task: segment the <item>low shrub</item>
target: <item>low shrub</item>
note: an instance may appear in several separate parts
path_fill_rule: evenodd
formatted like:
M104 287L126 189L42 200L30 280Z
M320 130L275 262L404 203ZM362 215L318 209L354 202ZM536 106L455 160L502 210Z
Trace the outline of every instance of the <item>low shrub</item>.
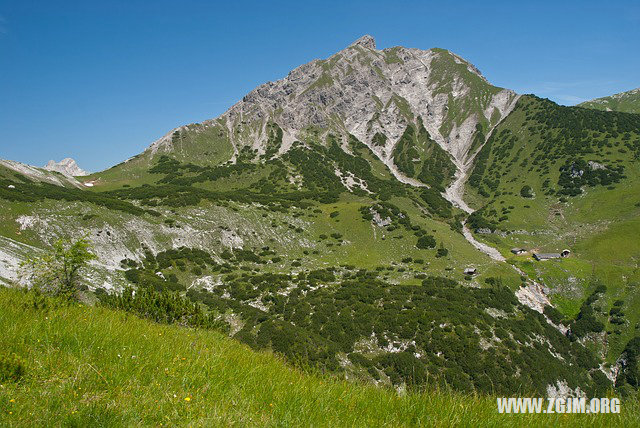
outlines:
M15 354L5 354L0 356L0 382L10 381L17 382L25 375L26 370L24 361L19 357Z

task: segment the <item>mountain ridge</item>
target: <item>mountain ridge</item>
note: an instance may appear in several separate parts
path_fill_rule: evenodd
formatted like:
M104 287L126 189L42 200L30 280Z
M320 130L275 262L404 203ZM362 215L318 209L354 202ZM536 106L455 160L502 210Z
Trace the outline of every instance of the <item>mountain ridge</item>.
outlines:
M583 102L577 105L581 107L609 111L617 111L629 113L640 114L640 88L636 88L631 90Z
M0 159L0 166L7 168L17 173L36 181L49 183L64 187L72 186L80 188L84 186L80 183L76 178L72 176L53 169L41 168L15 161L11 160Z
M450 154L457 169L462 169L470 154L469 149L480 125L487 134L499 119L508 115L518 98L515 92L491 86L478 69L457 55L438 48L426 50L398 47L377 50L374 39L367 34L344 49L324 60L313 60L294 69L283 79L258 86L220 116L203 122L203 127L217 127L221 137L223 133L233 147L232 163L236 161L239 152L244 146L263 154L267 151L268 135L267 124L273 122L282 129L283 137L277 152L280 156L289 149L294 141L309 139L309 131L319 130L321 138L331 132L341 136L343 148L348 135L353 135L368 146L392 171L400 181L414 185L425 185L399 171L393 160L393 150L409 125L416 125L419 118L431 138ZM173 135L189 128L184 126L174 129L154 143L146 150L152 154L171 151ZM372 143L377 134L386 140L382 146Z

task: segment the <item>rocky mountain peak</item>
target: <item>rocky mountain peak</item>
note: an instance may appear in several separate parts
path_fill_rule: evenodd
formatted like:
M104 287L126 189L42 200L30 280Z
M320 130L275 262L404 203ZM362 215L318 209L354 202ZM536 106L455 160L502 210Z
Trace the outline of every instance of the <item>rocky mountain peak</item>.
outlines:
M350 47L359 46L370 49L376 49L376 45L375 40L372 36L368 35L364 35L351 44Z
M46 170L57 172L69 177L84 176L90 174L84 170L79 167L74 159L70 158L66 158L59 162L55 162L54 160L50 160L44 167L45 171Z
M458 169L458 176L463 178L474 156L497 123L509 113L519 97L512 91L491 85L472 64L452 52L436 48L425 50L399 46L378 50L373 36L365 35L344 49L325 59L315 60L294 69L280 80L265 83L250 92L220 117L203 122L203 129L215 127L220 138L225 138L233 147L232 163L245 147L260 155L274 150L267 147L274 142L270 130L276 124L282 135L272 156L283 155L296 141L324 143L329 133L346 143L351 135L369 147L377 157L389 167L400 181L411 182L395 169L394 150L408 127L424 128L431 139L449 153ZM150 152L174 150L172 137L179 128L152 144Z
M275 123L282 129L284 135L280 153L285 152L294 140L304 141L306 131L310 127L344 137L351 134L367 145L384 161L388 161L395 146L409 124L421 122L433 139L461 163L467 162L477 125L481 125L485 134L511 110L518 96L514 92L493 86L467 61L443 48L426 50L399 47L377 50L373 37L365 35L343 50L324 60L315 60L296 68L283 79L262 85L252 91L219 118L208 123L222 123L237 150L247 145L263 154L268 139L267 122ZM375 134L385 135L386 144L375 146L371 144Z

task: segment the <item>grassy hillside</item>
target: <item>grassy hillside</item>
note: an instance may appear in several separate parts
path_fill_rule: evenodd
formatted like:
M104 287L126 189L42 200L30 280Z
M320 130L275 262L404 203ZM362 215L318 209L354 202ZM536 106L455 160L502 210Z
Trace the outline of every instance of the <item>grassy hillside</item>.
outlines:
M35 299L30 293L0 288L0 352L4 355L15 353L24 363L26 373L20 382L4 381L0 389L0 426L132 426L218 426L222 425L263 426L408 426L426 425L519 426L523 424L565 426L637 426L639 411L637 404L625 402L619 415L497 415L495 398L437 391L399 395L387 389L336 380L328 376L302 373L287 366L272 354L254 351L214 331L198 330L155 324L128 314L102 308L62 304L55 301Z
M512 114L500 124L479 154L467 188L467 199L474 202L479 211L474 217L476 229L491 229L499 232L479 237L498 248L532 278L539 278L551 291L551 299L570 320L577 316L584 301L599 283L606 285L607 293L599 303L598 317L605 325L605 330L596 340L610 361L614 361L631 338L638 334L638 295L640 247L636 238L640 233L640 115L606 112L561 106L532 96L523 96ZM531 251L553 252L565 248L573 252L569 259L546 262L532 261ZM609 314L615 301L623 301L624 321ZM531 250L527 255L513 256L508 250L514 246Z
M616 94L609 96L596 99L581 103L577 106L592 109L610 111L615 111L640 114L640 88L629 91Z
M87 234L95 244L99 259L88 285L95 289L132 285L141 289L176 291L202 305L227 324L231 335L257 349L275 349L289 359L377 383L417 387L444 383L459 390L489 393L542 392L561 379L590 393L600 392L611 384L598 368L601 359L613 364L635 332L640 315L634 286L639 271L623 256L613 261L611 252L587 239L601 233L615 243L633 230L638 207L629 203L637 189L638 126L635 115L563 108L533 97L523 97L514 113L501 124L481 152L470 180L471 196L482 209L469 220L474 227L485 224L501 232L485 238L505 253L514 245L548 249L571 247L573 258L539 265L523 257L511 259L518 271L475 250L460 233L460 213L435 190L451 179L451 160L433 142L422 126L407 128L405 143L395 154L409 174L431 184L433 188L417 188L400 183L370 149L352 136L344 142L333 136L310 135L307 141L297 142L280 158L273 157L282 143L282 130L271 124L267 153L245 147L237 153L237 163L200 164L190 159L149 152L104 174L90 190L66 189L9 175L0 179L0 198L7 202L0 216L0 232L16 248L0 254L11 263L33 250L18 243L43 247L54 237ZM548 324L543 316L519 304L511 291L532 279L539 279L553 291L552 300L562 312L546 314L581 333L566 337ZM181 139L205 132L198 126L174 133L165 143L178 151ZM615 201L622 195L624 199L611 215L601 201ZM637 245L627 240L618 245L633 256ZM617 229L602 221L629 222L626 228ZM464 267L478 268L479 275L464 275ZM558 203L568 206L562 215L555 215ZM519 374L514 376L504 368L511 367Z
M531 311L522 309L504 286L515 290L523 281L508 265L495 263L472 247L455 228L455 209L434 190L413 188L396 181L386 166L373 158L371 151L353 137L349 143L352 155L342 150L334 139L328 138L325 145L294 145L281 160L243 150L236 165L201 166L162 156L145 171L147 178L103 191L104 181L90 190L64 189L17 179L0 181L0 196L8 202L0 217L0 234L18 242L44 248L53 237L90 235L99 258L87 285L93 289L118 289L124 285L176 291L222 315L232 335L258 349L275 348L290 359L396 386L410 380L421 386L430 375L434 382L447 382L465 390L514 391L519 385L499 366L512 357L528 390L543 391L547 385L565 379L574 387L590 388L603 383L594 377L592 360L569 372L535 335L548 336L552 351L570 360L580 357L574 346ZM469 348L479 352L492 348L485 358L469 360ZM475 266L480 274L465 277L463 267ZM509 348L502 342L512 337L520 341ZM28 247L14 253L17 259L30 251ZM399 349L404 352L398 361L391 351ZM437 277L437 284L423 284L429 277ZM490 373L472 372L477 365ZM499 292L495 298L489 279ZM420 371L416 377L407 367ZM485 332L478 337L475 328Z
M206 124L191 124L179 127L169 134L164 136L143 152L106 170L94 173L82 178L83 182L92 182L97 190L102 191L115 189L125 186L151 184L155 181L148 170L161 156L170 152L171 156L185 163L190 163L207 166L215 166L230 160L234 153L234 148L228 138L227 131L215 121L211 121Z
M301 263L294 271L342 265L352 265L359 268L394 267L388 272L393 279L404 281L419 273L431 273L463 279L461 264L478 266L481 273L480 284L485 276L503 276L507 285L518 286L517 277L509 269L495 265L485 256L477 252L451 226L454 222L452 207L436 192L418 191L395 181L386 166L373 158L369 148L354 143L352 150L361 157L349 156L334 145L329 148L320 147L317 152L296 147L289 152L284 161L260 159L260 163L240 162L235 165L204 167L185 163L166 157L144 170L144 177L123 183L104 178L89 190L67 189L24 181L14 177L0 180L0 193L5 209L0 215L0 235L35 246L44 246L55 236L73 236L88 232L102 260L110 266L120 269L120 261L126 258L143 260L145 247L157 252L181 246L204 249L220 262L223 250L240 247L258 253L269 251L269 257L251 267L272 272L289 271L293 262ZM379 201L394 207L395 214L378 224L362 212L372 212ZM416 243L421 235L432 235L448 252L446 256L436 257L438 248L417 248ZM335 167L354 180L350 191L334 173ZM203 275L182 274L186 286ZM423 259L424 264L402 263L406 258Z

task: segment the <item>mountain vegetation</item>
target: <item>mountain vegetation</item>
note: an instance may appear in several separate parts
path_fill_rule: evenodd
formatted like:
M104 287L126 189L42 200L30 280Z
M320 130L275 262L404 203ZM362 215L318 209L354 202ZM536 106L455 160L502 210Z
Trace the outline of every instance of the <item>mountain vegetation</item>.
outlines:
M70 425L88 420L171 424L184 414L196 423L223 423L247 411L239 420L267 425L279 421L318 420L321 407L312 406L311 393L357 397L329 417L337 423L419 424L427 420L425 407L416 403L433 392L443 407L436 421L454 421L448 401L468 397L482 409L488 395L554 395L560 388L572 394L635 396L638 385L636 363L640 333L640 240L640 114L556 105L551 101L493 86L466 60L444 49L377 48L367 35L331 57L300 66L280 80L259 86L218 118L173 129L140 154L105 171L77 178L7 161L0 163L0 283L16 285L23 260L48 260L45 254L70 250L60 243L85 242L95 256L81 259L88 275L68 286L96 308L62 305L57 299L11 290L0 291L7 304L25 307L33 317L11 313L25 325L11 327L10 335L26 334L35 348L30 355L25 341L10 345L7 360L34 390L51 393L40 381L53 374L52 363L74 361L92 390L86 404L64 405ZM236 391L237 409L210 388L228 391L231 375L221 375L226 363L222 349L242 358L237 372L256 392L252 396ZM72 342L48 354L36 344L39 338L54 348L52 337L36 337L33 328L47 328L45 315L71 324L59 335ZM197 410L163 392L152 367L167 367L172 390L202 404ZM23 405L17 412L43 412L30 421L45 425L61 415L56 406ZM91 341L88 333L73 343L83 316L93 317L86 330L110 332ZM143 378L130 389L103 390L135 372ZM118 403L112 412L97 413L96 407L110 396ZM129 414L123 401L141 394L144 400ZM273 390L260 389L268 370L274 370ZM262 360L260 380L244 371ZM81 392L64 383L61 401ZM104 346L114 346L110 361L96 355ZM154 408L156 393L161 417L140 414ZM358 420L346 410L351 407L369 415ZM303 400L285 392L290 381ZM190 367L179 366L190 355L198 361ZM153 341L161 334L171 334L171 342ZM113 372L123 354L128 366ZM217 409L214 417L202 409L206 403ZM207 374L222 376L219 384L211 384ZM136 367L141 353L152 360ZM17 385L10 391L30 396ZM390 413L370 409L378 403ZM531 255L550 254L548 261Z
M573 426L577 424L609 424L619 426L632 426L637 423L637 404L629 402L620 414L584 415L550 415L528 414L506 416L497 414L495 398L434 388L423 392L408 392L401 395L391 390L357 382L349 382L318 372L295 369L270 352L256 352L214 329L196 329L156 323L104 307L90 307L14 290L0 289L0 369L12 366L11 376L0 379L0 426L90 425L109 426L120 425L224 425L239 424L255 426L289 425L342 426L457 424L463 421L481 425L502 424L553 424L559 426Z
M616 111L630 113L640 114L640 89L636 89L620 93L605 97L595 99L578 104L578 106L586 108L607 111Z

